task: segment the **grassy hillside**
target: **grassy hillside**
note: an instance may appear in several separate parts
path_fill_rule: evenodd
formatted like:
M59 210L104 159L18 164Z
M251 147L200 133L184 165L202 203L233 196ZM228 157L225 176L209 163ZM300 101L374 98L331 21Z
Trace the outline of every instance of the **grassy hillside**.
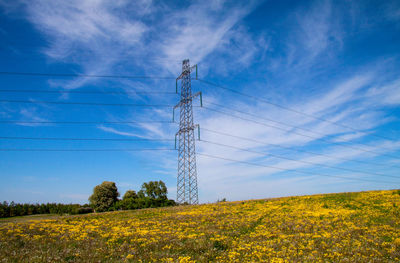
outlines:
M239 202L230 202L204 205L105 213L87 215L44 218L19 218L0 221L0 262L210 262L344 262L400 262L400 190L319 195Z

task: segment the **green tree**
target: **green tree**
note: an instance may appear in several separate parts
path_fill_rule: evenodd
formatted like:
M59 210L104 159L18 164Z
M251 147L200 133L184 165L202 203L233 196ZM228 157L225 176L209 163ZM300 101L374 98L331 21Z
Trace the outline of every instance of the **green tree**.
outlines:
M137 199L138 197L138 196L134 190L130 190L126 191L126 192L123 197L123 200L132 199Z
M143 183L142 186L141 191L139 192L139 196L140 195L144 194L146 197L153 199L167 199L167 187L166 187L164 182L160 180L161 181L151 181L147 183Z
M116 208L119 209L127 210L132 209L136 209L138 208L138 204L137 203L138 197L137 193L133 190L128 190L124 195L122 200L117 204Z
M102 184L98 185L94 188L93 193L89 198L90 205L97 211L100 212L109 210L118 200L119 195L118 190L115 183L113 182L104 181Z

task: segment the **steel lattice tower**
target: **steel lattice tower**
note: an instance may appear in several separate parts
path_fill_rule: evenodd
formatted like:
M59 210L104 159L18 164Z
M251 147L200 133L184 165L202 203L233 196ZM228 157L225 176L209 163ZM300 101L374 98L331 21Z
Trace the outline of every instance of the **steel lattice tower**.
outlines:
M193 110L192 101L196 96L200 95L200 102L201 100L201 92L192 95L191 84L191 71L196 67L196 79L197 77L197 65L190 67L189 60L187 59L182 62L182 73L177 79L176 89L178 90L178 80L181 80L181 84L180 101L174 108L180 107L180 119L179 130L175 136L179 138L178 161L177 190L177 202L181 204L185 203L190 204L198 204L198 192L196 163L194 130L199 128L199 124L193 125Z

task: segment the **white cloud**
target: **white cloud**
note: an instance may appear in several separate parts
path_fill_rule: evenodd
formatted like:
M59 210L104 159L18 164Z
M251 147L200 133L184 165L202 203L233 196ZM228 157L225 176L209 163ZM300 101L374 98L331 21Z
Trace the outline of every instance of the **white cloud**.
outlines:
M159 138L171 138L170 134L165 133L164 128L165 125L160 124L146 123L141 123L140 126L143 129L147 131L150 135L154 135L158 137Z
M341 17L335 15L331 1L326 0L314 3L311 6L303 5L297 10L292 13L289 13L286 19L292 23L292 27L287 31L286 43L276 43L276 45L280 45L284 44L286 47L286 53L284 58L278 58L273 61L274 66L270 69L282 70L282 67L287 67L292 70L306 71L318 61L328 58L334 59L334 55L337 50L341 48L343 40L343 33L341 29L340 21Z
M110 127L108 127L101 125L102 126L98 126L99 129L104 131L107 132L119 135L134 137L141 138L149 138L146 136L144 136L141 134L130 132L120 131L114 128Z
M83 72L89 74L98 74L110 71L115 63L119 62L134 50L140 53L143 35L148 31L147 26L140 19L149 12L149 1L135 1L135 8L128 8L129 1L94 1L90 0L84 1L75 1L47 1L29 2L21 1L24 5L27 15L27 19L45 36L48 43L47 47L43 49L44 53L55 61L74 63L81 67ZM70 81L52 81L53 85L69 89L78 88L95 80L84 77ZM123 15L128 9L130 15Z
M241 56L240 61L248 64L255 52L255 42L244 29L235 28L236 24L253 10L257 4L253 1L245 4L217 1L211 5L207 2L196 1L184 8L177 10L167 5L158 4L145 0L132 2L123 0L110 2L101 0L95 1L90 0L84 1L42 1L36 2L20 1L27 14L27 18L46 38L49 44L43 51L47 55L55 61L60 61L72 63L79 65L84 73L93 74L110 73L115 65L123 63L133 66L141 72L150 70L148 62L154 58L151 68L153 75L155 71L178 73L181 65L170 61L180 61L188 57L195 62L200 62L224 43L228 43L234 38L243 51ZM87 78L80 78L70 81L53 81L51 85L70 89L77 88L96 80ZM2 4L7 10L15 9ZM240 44L240 40L246 40L246 43ZM158 70L154 70L156 65L160 66Z
M36 107L24 107L19 110L19 113L21 117L21 121L34 122L44 122L48 121L48 119L43 117L44 114L41 112L44 112L40 110ZM45 126L49 124L41 123L18 123L18 125L23 126Z
M72 49L77 44L81 44L95 52L97 45L103 45L112 41L121 43L125 45L139 42L143 34L147 29L145 25L139 21L129 20L125 18L119 12L125 5L126 1L120 1L118 5L112 5L107 1L47 1L43 2L28 3L27 7L30 21L35 24L37 28L45 34L51 37L54 42L52 47L47 54L51 56L65 56L69 53L54 53L58 47L68 47ZM141 1L137 1L140 5ZM137 13L136 15L142 15Z
M334 142L344 142L349 141L362 137L366 135L365 133L357 132L352 132L354 133L349 133L341 135L338 136L333 139Z
M373 87L369 89L366 95L368 97L384 105L396 105L400 104L400 79L391 82L387 84L376 86Z
M326 94L318 94L318 99L314 99L307 103L303 106L299 105L302 109L301 111L304 111L312 115L319 115L325 112L330 112L333 110L337 110L338 106L342 106L344 104L356 99L356 92L360 89L364 87L369 84L373 76L374 75L368 74L363 75L357 75L339 84Z
M167 58L174 59L178 58L181 59L190 58L195 62L200 62L208 55L216 49L223 43L237 37L237 33L243 36L247 35L241 31L232 31L233 28L239 21L253 10L255 6L254 2L246 3L246 5L238 4L231 8L225 4L220 4L211 9L208 2L199 2L192 5L183 12L177 12L171 15L163 24L165 27L165 33L166 37L161 41L160 50ZM174 67L169 70L175 72L180 68ZM169 65L164 66L169 67Z
M310 58L314 58L314 57L319 55L326 51L328 47L331 47L333 43L331 41L341 42L342 37L339 31L334 22L333 15L332 5L331 1L326 0L326 1L317 2L315 5L303 13L297 15L297 21L299 28L298 34L297 36L304 48L308 51Z

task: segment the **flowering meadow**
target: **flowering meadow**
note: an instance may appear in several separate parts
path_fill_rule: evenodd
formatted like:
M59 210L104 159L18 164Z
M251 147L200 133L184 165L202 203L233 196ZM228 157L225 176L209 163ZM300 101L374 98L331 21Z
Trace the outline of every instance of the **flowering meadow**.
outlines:
M400 190L331 194L233 202L225 202L192 206L184 206L70 216L56 216L44 218L26 217L0 220L0 262L400 262Z

